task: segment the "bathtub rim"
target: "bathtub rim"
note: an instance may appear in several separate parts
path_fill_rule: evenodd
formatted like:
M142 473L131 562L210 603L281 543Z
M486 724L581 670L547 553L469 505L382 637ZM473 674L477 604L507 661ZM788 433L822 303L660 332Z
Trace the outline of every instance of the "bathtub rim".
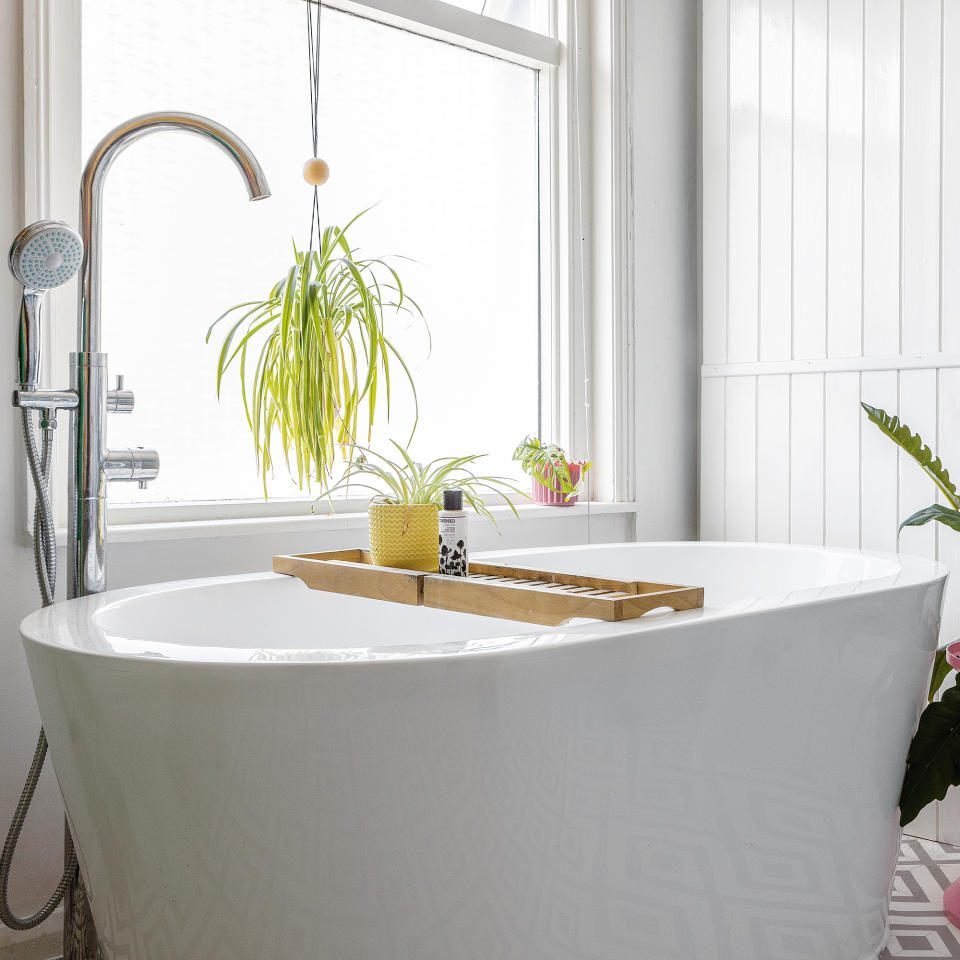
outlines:
M139 597L245 581L272 581L287 577L270 572L187 579L123 588L88 597L65 600L27 615L20 624L21 641L69 653L116 660L176 664L249 666L322 664L328 666L367 663L413 663L490 655L517 654L624 636L705 624L717 619L750 618L797 606L810 606L841 602L857 596L897 592L946 581L950 570L942 563L924 558L850 549L729 542L667 541L637 544L646 547L686 545L830 554L882 560L900 567L899 573L746 599L692 611L666 612L624 622L582 621L557 627L543 627L530 623L530 628L484 639L394 646L292 648L272 646L246 647L175 642L160 644L170 655L157 655L158 641L133 635L121 638L135 648L121 651L111 646L110 638L118 638L116 631L108 631L97 622L97 614L110 607ZM485 552L477 557L507 559L544 550L560 555L581 550L621 549L632 544L617 543ZM63 641L65 618L71 635L79 636L82 643ZM258 652L277 656L255 656Z

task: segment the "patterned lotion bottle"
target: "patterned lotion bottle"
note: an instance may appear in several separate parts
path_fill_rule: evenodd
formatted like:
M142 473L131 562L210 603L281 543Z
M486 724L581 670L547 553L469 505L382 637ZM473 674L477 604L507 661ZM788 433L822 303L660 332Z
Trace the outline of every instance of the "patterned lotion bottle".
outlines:
M468 572L467 529L468 522L467 515L463 508L463 494L461 490L453 489L443 491L443 509L439 511L439 572L443 574L466 577Z

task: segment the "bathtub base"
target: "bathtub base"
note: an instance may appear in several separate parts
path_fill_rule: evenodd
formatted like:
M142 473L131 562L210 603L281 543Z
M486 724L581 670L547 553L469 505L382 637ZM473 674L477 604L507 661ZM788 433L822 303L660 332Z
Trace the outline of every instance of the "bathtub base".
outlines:
M23 621L26 654L106 960L755 960L871 960L886 934L890 888L900 847L897 803L910 738L923 703L937 639L945 570L934 563L792 548L697 544L635 545L511 555L510 562L640 580L651 569L674 583L703 583L708 607L617 624L584 623L555 630L307 590L300 582L273 574L147 587L56 604Z

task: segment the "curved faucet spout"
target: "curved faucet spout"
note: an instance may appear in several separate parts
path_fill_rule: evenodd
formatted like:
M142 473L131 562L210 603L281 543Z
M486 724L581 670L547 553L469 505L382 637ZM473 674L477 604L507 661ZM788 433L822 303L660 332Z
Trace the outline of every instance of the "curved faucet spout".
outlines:
M107 134L93 150L82 175L80 197L80 230L84 244L84 255L81 270L78 312L78 352L100 352L100 289L102 193L105 177L114 160L130 144L146 134L166 130L178 130L206 137L226 152L240 171L252 201L270 196L270 190L259 162L246 144L230 130L219 123L198 115L174 112L158 112L138 116L121 124Z
M243 175L251 200L269 196L269 188L260 165L248 147L229 129L205 117L184 113L162 112L134 117L109 132L94 149L82 174L80 202L80 229L84 247L79 294L77 352L71 355L72 389L79 400L71 415L68 538L70 581L67 592L71 598L106 590L106 483L112 479L136 479L145 482L158 474L159 458L155 451L145 450L110 451L106 442L106 419L108 411L107 358L101 351L100 297L102 196L105 177L113 161L129 144L147 134L165 130L180 130L206 137L226 152ZM118 382L116 398L125 393ZM129 405L116 407L117 412L130 409Z

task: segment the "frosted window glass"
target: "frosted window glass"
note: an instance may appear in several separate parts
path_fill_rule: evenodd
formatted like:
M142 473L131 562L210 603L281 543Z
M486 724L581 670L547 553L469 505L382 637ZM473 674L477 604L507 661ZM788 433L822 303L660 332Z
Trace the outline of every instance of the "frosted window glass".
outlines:
M264 297L289 266L291 241L306 242L311 194L300 174L303 161L311 154L306 66L305 14L302 0L167 0L162 4L132 4L125 0L83 0L83 138L85 155L107 130L130 115L170 108L209 115L235 130L258 155L274 192L271 199L249 204L237 171L213 145L180 133L154 134L132 145L108 174L104 207L103 348L109 353L111 373L123 373L138 396L135 414L110 419L110 443L154 445L161 453L161 476L146 492L120 483L110 490L113 502L186 501L256 498L262 494L236 380L231 378L218 405L215 390L216 345L203 343L208 324L232 304ZM323 221L341 223L365 206L376 205L355 228L355 238L369 255L403 255L396 268L426 314L433 338L432 356L419 327L405 328L396 339L415 369L422 416L412 450L418 459L471 452L489 453L488 468L517 475L509 457L518 438L538 429L538 148L536 71L325 8L323 30L320 154L331 164L331 180L320 190ZM391 423L377 435L405 440L411 419L410 396L397 392ZM296 484L279 471L270 486L271 497L298 496Z
M451 5L477 13L537 32L544 34L549 34L549 0L447 0Z

